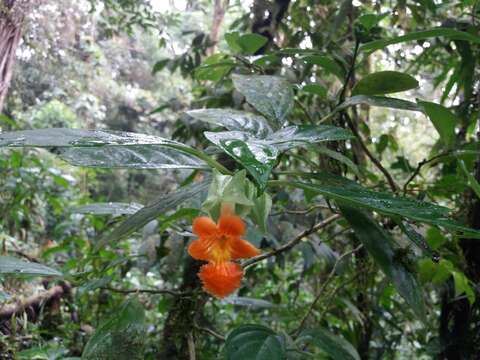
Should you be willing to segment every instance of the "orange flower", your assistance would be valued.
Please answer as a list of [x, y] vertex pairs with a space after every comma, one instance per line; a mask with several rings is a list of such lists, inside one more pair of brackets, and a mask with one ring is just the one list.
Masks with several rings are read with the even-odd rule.
[[247, 241], [240, 238], [246, 233], [246, 227], [244, 222], [239, 216], [233, 215], [227, 210], [223, 209], [217, 225], [210, 217], [198, 217], [194, 220], [192, 230], [199, 238], [193, 241], [188, 248], [189, 254], [194, 258], [200, 260], [208, 261], [208, 264], [202, 266], [198, 275], [202, 282], [204, 290], [216, 297], [221, 298], [227, 296], [240, 287], [240, 283], [243, 276], [243, 271], [240, 265], [232, 261], [237, 259], [254, 257], [259, 254], [259, 250]]

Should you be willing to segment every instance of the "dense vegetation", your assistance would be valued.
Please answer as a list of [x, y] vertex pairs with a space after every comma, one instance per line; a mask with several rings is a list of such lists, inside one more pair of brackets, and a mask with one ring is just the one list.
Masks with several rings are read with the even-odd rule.
[[395, 359], [477, 359], [480, 353], [480, 127], [480, 2], [476, 0], [359, 0], [272, 0], [104, 1], [2, 0], [0, 7], [0, 330], [0, 359]]

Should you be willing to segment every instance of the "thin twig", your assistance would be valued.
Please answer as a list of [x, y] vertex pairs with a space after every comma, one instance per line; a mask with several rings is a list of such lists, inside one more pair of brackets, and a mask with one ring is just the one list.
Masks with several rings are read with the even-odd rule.
[[314, 120], [307, 109], [304, 106], [301, 102], [296, 99], [295, 100], [295, 104], [297, 104], [299, 106], [306, 116], [311, 124], [313, 124], [315, 123]]
[[398, 186], [393, 179], [390, 173], [385, 169], [381, 163], [370, 151], [364, 142], [361, 136], [355, 127], [350, 118], [346, 113], [347, 123], [350, 129], [355, 136], [359, 143], [362, 149], [375, 166], [382, 172], [387, 180], [390, 187], [393, 192], [398, 192]]
[[290, 241], [282, 246], [276, 249], [253, 258], [248, 260], [243, 263], [244, 268], [248, 267], [256, 263], [289, 250], [298, 244], [304, 238], [324, 228], [341, 217], [341, 214], [335, 214], [316, 224], [308, 229], [303, 231]]
[[200, 325], [195, 325], [195, 328], [201, 331], [208, 333], [214, 337], [222, 341], [225, 341], [225, 336], [224, 336], [209, 328], [198, 326]]
[[122, 289], [110, 287], [101, 287], [102, 290], [125, 294], [138, 293], [159, 294], [166, 294], [174, 296], [181, 296], [190, 295], [190, 293], [186, 292], [178, 292], [173, 290], [165, 289]]
[[323, 284], [314, 300], [310, 305], [307, 311], [303, 317], [298, 327], [293, 331], [292, 335], [298, 335], [302, 329], [306, 322], [306, 321], [312, 312], [316, 304], [322, 296], [324, 291], [332, 279], [336, 271], [338, 265], [344, 258], [353, 254], [362, 248], [363, 243], [356, 248], [341, 255], [336, 261], [333, 267]]

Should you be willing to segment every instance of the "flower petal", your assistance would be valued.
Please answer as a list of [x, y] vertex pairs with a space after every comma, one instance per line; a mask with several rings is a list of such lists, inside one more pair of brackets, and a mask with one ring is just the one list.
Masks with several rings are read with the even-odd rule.
[[218, 227], [221, 234], [223, 234], [238, 237], [245, 235], [246, 228], [245, 224], [242, 219], [238, 216], [232, 215], [222, 215], [219, 220]]
[[211, 236], [215, 234], [217, 230], [217, 227], [215, 223], [211, 218], [204, 216], [202, 217], [198, 217], [194, 219], [192, 227], [192, 232], [198, 236], [201, 237], [206, 237]]
[[202, 266], [198, 275], [202, 281], [204, 290], [217, 298], [223, 298], [229, 295], [240, 287], [242, 276], [243, 278], [243, 271], [240, 266], [240, 265], [233, 262], [226, 262], [218, 264], [210, 263]]
[[201, 260], [209, 260], [210, 254], [210, 243], [207, 239], [203, 238], [199, 238], [201, 239], [194, 240], [188, 247], [188, 252], [194, 259]]
[[229, 247], [230, 245], [232, 259], [250, 258], [259, 255], [260, 253], [259, 249], [258, 249], [246, 240], [237, 238], [229, 240]]

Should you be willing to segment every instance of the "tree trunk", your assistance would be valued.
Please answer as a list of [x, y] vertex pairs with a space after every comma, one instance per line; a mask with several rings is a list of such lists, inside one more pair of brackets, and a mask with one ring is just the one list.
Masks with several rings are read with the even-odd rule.
[[21, 32], [24, 19], [30, 8], [31, 2], [30, 0], [0, 0], [0, 85], [0, 112], [2, 111], [12, 76], [16, 50], [21, 38]]
[[209, 37], [212, 44], [207, 50], [207, 55], [211, 55], [215, 52], [216, 46], [219, 40], [220, 29], [222, 24], [224, 20], [226, 10], [229, 4], [229, 0], [215, 0], [214, 5], [214, 9], [212, 26]]

